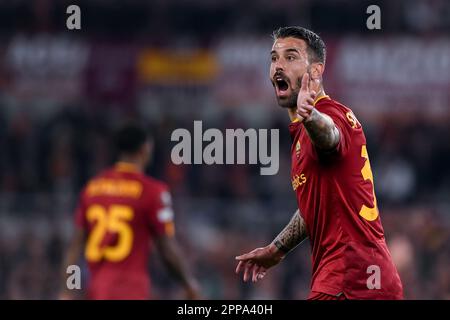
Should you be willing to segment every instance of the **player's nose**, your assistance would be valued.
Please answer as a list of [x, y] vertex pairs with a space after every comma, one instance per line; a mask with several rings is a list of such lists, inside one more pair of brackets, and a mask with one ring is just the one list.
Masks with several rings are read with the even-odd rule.
[[278, 60], [275, 66], [275, 70], [276, 72], [283, 71], [284, 71], [284, 66], [283, 64], [278, 61], [280, 60]]

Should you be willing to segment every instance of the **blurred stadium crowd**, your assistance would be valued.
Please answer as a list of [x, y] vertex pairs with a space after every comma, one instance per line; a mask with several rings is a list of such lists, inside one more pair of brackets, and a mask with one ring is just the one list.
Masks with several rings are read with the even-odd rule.
[[[82, 31], [65, 31], [65, 9], [69, 2], [46, 0], [0, 2], [0, 279], [0, 299], [55, 299], [60, 285], [61, 258], [72, 229], [72, 215], [79, 191], [89, 178], [114, 161], [114, 152], [110, 139], [112, 131], [126, 119], [139, 119], [151, 129], [155, 138], [154, 157], [148, 173], [168, 183], [174, 196], [178, 237], [207, 298], [244, 299], [305, 299], [309, 289], [310, 274], [309, 245], [305, 243], [288, 257], [270, 276], [256, 286], [244, 284], [234, 273], [234, 256], [271, 240], [288, 221], [296, 206], [290, 180], [290, 139], [287, 128], [288, 118], [276, 105], [268, 78], [270, 32], [278, 26], [291, 24], [308, 26], [322, 34], [329, 48], [324, 87], [331, 96], [352, 108], [365, 129], [381, 215], [391, 251], [403, 281], [406, 299], [450, 299], [450, 3], [446, 1], [379, 1], [383, 17], [383, 30], [370, 33], [365, 27], [365, 7], [373, 3], [338, 0], [316, 1], [174, 1], [77, 1], [82, 11]], [[192, 130], [194, 120], [203, 120], [203, 128], [280, 128], [280, 171], [275, 176], [259, 176], [259, 166], [245, 165], [173, 165], [170, 159], [172, 131], [177, 128]], [[151, 262], [155, 298], [182, 298], [155, 254]]]

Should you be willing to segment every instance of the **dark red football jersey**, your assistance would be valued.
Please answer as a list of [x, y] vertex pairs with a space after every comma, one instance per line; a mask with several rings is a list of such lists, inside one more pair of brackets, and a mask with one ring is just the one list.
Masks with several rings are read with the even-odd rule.
[[114, 167], [109, 169], [92, 179], [82, 191], [78, 208], [76, 214], [76, 225], [86, 231], [88, 235], [85, 250], [85, 257], [88, 263], [90, 274], [88, 289], [88, 299], [148, 299], [150, 295], [150, 279], [148, 271], [148, 263], [152, 238], [164, 235], [174, 236], [173, 214], [170, 194], [165, 184], [136, 171], [131, 164], [119, 163]]
[[328, 154], [316, 151], [303, 125], [298, 121], [290, 123], [289, 129], [293, 139], [292, 150], [292, 184], [297, 198], [298, 206], [306, 224], [311, 244], [312, 258], [312, 274], [311, 291], [320, 292], [332, 295], [344, 294], [348, 299], [403, 299], [403, 291], [400, 279], [387, 247], [379, 214], [374, 190], [373, 177], [368, 156], [365, 136], [361, 125], [349, 108], [325, 96], [316, 101], [315, 108], [321, 112], [331, 117], [340, 133], [340, 140], [336, 150]]

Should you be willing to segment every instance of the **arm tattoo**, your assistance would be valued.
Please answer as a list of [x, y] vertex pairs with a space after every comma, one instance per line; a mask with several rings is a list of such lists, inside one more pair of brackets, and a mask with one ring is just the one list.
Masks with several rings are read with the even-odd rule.
[[316, 147], [321, 150], [328, 151], [332, 150], [336, 147], [338, 143], [340, 138], [339, 131], [336, 127], [332, 119], [328, 116], [314, 109], [311, 114], [308, 120], [304, 121], [304, 125], [311, 140]]
[[294, 214], [290, 221], [286, 226], [273, 241], [274, 244], [277, 248], [285, 253], [287, 253], [293, 249], [303, 241], [307, 238], [307, 234], [306, 227], [305, 223], [298, 210]]

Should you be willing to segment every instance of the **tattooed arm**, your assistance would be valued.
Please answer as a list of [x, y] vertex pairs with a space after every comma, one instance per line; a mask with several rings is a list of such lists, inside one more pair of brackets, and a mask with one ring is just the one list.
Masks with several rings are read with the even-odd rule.
[[281, 251], [285, 254], [289, 252], [297, 246], [303, 241], [307, 238], [306, 225], [298, 210], [297, 210], [292, 217], [290, 221], [282, 231], [277, 236], [272, 243]]
[[306, 227], [304, 221], [297, 210], [294, 215], [286, 226], [274, 240], [272, 243], [265, 247], [258, 248], [250, 252], [236, 257], [238, 264], [236, 268], [236, 273], [239, 274], [243, 269], [244, 273], [243, 278], [245, 282], [251, 278], [253, 282], [256, 282], [264, 277], [268, 269], [276, 265], [282, 261], [287, 253], [293, 249], [303, 241], [307, 236]]
[[337, 146], [340, 139], [339, 131], [336, 127], [332, 119], [327, 115], [318, 111], [314, 106], [317, 99], [325, 95], [322, 87], [320, 87], [320, 82], [316, 80], [309, 80], [309, 74], [305, 73], [302, 78], [301, 87], [297, 99], [297, 115], [302, 122], [312, 142], [318, 150], [328, 151], [332, 150]]
[[304, 121], [303, 124], [307, 131], [308, 135], [313, 143], [318, 149], [326, 151], [333, 150], [338, 144], [340, 137], [339, 131], [336, 127], [332, 119], [327, 115], [320, 112], [313, 107], [309, 118]]

